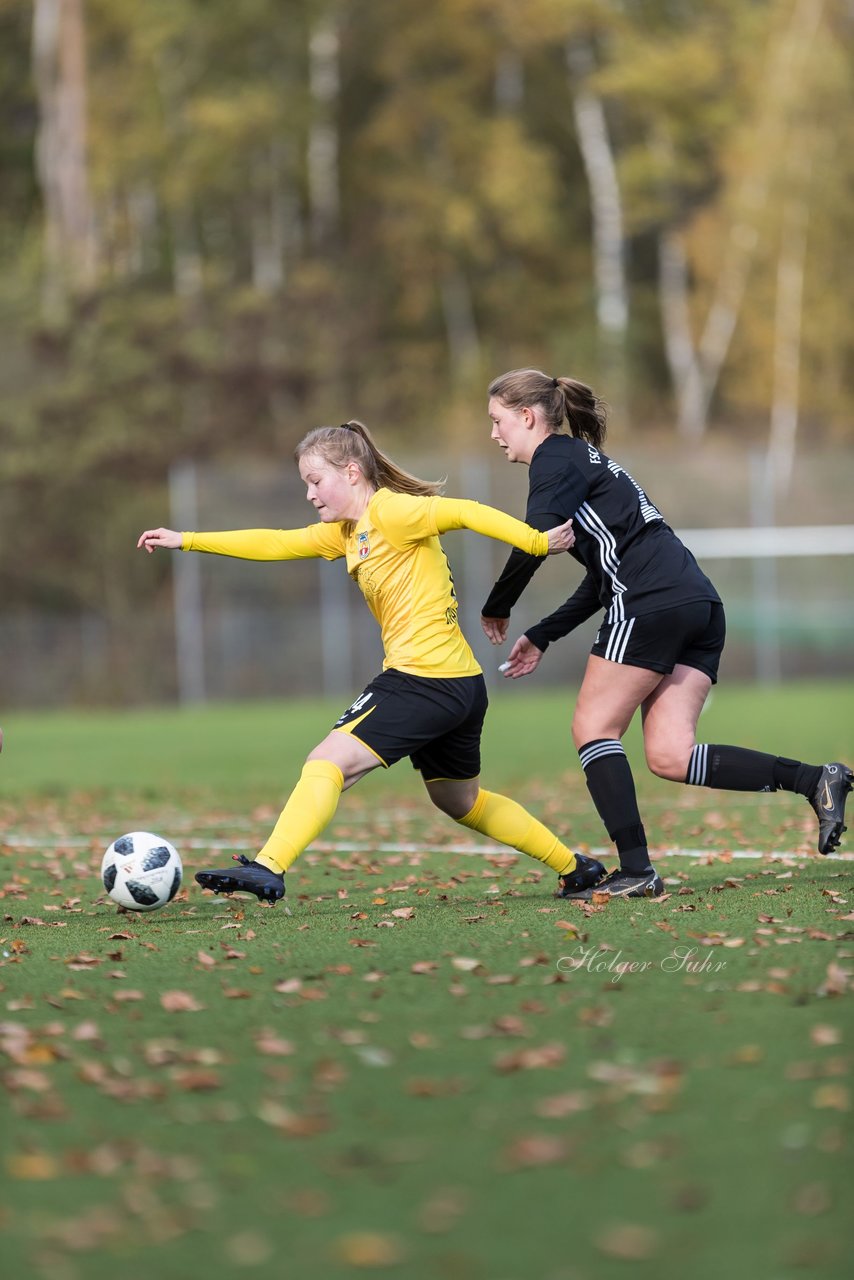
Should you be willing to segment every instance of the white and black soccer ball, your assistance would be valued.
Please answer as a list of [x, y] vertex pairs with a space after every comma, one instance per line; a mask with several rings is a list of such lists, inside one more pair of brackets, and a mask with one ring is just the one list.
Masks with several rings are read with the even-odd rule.
[[104, 887], [111, 898], [125, 909], [136, 911], [151, 911], [161, 908], [175, 896], [181, 884], [183, 868], [181, 859], [175, 847], [168, 841], [153, 833], [136, 831], [120, 836], [109, 845], [102, 859], [101, 876]]

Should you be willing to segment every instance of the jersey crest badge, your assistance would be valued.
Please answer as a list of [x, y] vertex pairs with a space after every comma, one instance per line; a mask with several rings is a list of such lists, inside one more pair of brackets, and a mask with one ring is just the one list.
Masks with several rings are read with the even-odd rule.
[[367, 532], [361, 532], [357, 534], [357, 544], [358, 556], [360, 560], [367, 558], [371, 550]]

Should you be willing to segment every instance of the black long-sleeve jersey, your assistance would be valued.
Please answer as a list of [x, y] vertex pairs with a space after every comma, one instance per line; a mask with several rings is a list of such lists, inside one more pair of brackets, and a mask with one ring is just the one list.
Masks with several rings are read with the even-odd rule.
[[[720, 601], [717, 591], [638, 483], [617, 463], [584, 440], [561, 434], [549, 435], [536, 449], [530, 463], [530, 483], [526, 523], [544, 531], [572, 518], [576, 541], [569, 554], [586, 569], [586, 575], [570, 599], [525, 634], [543, 652], [551, 641], [561, 638], [604, 607], [607, 621], [614, 622], [701, 600]], [[484, 617], [507, 617], [543, 559], [513, 550], [482, 611]]]

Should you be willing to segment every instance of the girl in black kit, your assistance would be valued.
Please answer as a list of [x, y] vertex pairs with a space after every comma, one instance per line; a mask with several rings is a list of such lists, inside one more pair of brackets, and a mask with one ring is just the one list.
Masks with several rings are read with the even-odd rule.
[[[601, 450], [606, 428], [604, 407], [588, 386], [569, 378], [553, 378], [533, 368], [508, 372], [490, 383], [488, 411], [493, 424], [492, 435], [510, 461], [530, 465], [530, 484], [526, 523], [543, 531], [572, 517], [576, 543], [570, 553], [587, 572], [570, 599], [515, 641], [503, 671], [514, 679], [533, 673], [548, 646], [604, 608], [576, 704], [571, 730], [593, 802], [619, 854], [620, 866], [593, 888], [575, 893], [568, 884], [561, 896], [589, 898], [594, 891], [629, 897], [659, 895], [663, 883], [651, 865], [630, 768], [621, 740], [639, 706], [642, 713], [645, 756], [652, 773], [677, 782], [741, 791], [795, 791], [808, 799], [819, 819], [818, 850], [824, 855], [837, 848], [843, 831], [845, 803], [854, 775], [843, 763], [812, 765], [737, 747], [696, 743], [698, 717], [716, 676], [725, 638], [724, 609], [716, 590], [637, 482]], [[494, 645], [506, 640], [511, 611], [542, 560], [514, 549], [481, 612], [484, 631]]]

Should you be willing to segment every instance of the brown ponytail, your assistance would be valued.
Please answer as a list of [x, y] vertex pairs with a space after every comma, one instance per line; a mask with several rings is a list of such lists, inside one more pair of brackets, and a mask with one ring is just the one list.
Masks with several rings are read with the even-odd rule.
[[318, 455], [335, 468], [343, 468], [350, 462], [356, 462], [369, 482], [376, 488], [387, 488], [395, 492], [424, 496], [433, 496], [442, 492], [445, 481], [430, 482], [421, 480], [400, 468], [377, 447], [365, 425], [357, 420], [351, 420], [338, 427], [321, 427], [309, 432], [297, 446], [295, 452], [297, 462], [307, 454]]
[[595, 447], [600, 447], [606, 435], [606, 406], [586, 384], [568, 377], [553, 378], [539, 370], [529, 368], [510, 371], [494, 379], [489, 386], [487, 394], [500, 400], [509, 408], [517, 410], [526, 407], [541, 406], [550, 431], [561, 434], [565, 420], [572, 436], [586, 440]]

